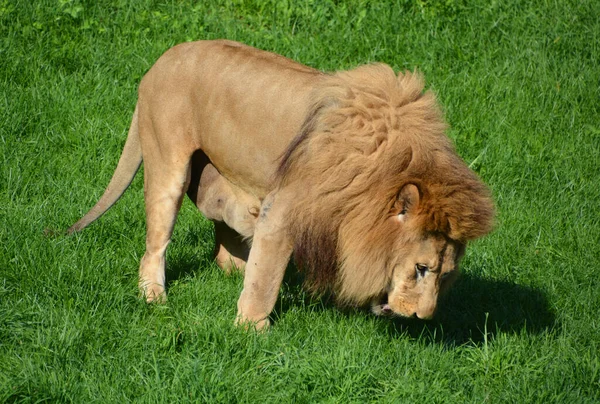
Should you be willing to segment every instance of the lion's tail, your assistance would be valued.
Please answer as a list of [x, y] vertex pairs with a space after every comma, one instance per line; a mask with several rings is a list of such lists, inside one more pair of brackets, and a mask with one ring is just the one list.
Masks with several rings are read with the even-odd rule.
[[142, 154], [138, 130], [138, 106], [136, 106], [133, 116], [127, 139], [116, 169], [104, 193], [98, 202], [78, 221], [67, 230], [68, 234], [81, 230], [97, 219], [109, 209], [122, 195], [131, 183], [137, 172], [142, 162]]

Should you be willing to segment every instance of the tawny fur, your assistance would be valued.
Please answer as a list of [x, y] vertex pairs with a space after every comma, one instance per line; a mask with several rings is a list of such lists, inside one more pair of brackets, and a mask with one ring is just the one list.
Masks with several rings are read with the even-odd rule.
[[223, 177], [219, 173], [213, 165], [209, 163], [204, 167], [200, 176], [199, 184], [196, 191], [190, 196], [198, 208], [203, 214], [207, 218], [216, 222], [223, 222], [230, 228], [234, 230], [241, 236], [245, 238], [251, 238], [259, 212], [260, 206], [259, 200], [239, 190]]
[[[279, 170], [282, 184], [303, 183], [307, 192], [300, 194], [288, 217], [297, 262], [308, 274], [308, 285], [314, 289], [334, 288], [341, 302], [362, 304], [385, 289], [392, 276], [390, 264], [395, 256], [401, 255], [403, 246], [428, 232], [445, 234], [452, 239], [462, 242], [479, 237], [490, 231], [493, 217], [493, 204], [486, 187], [456, 154], [450, 141], [444, 134], [446, 125], [432, 92], [423, 92], [424, 84], [420, 75], [406, 72], [396, 76], [391, 68], [381, 63], [335, 74], [312, 95], [316, 100], [302, 131], [285, 155]], [[403, 232], [387, 219], [400, 189], [410, 183], [417, 185], [421, 194], [418, 215], [419, 219], [413, 233]]]
[[[182, 43], [165, 52], [141, 80], [137, 104], [125, 147], [115, 173], [99, 203], [69, 230], [80, 231], [105, 212], [125, 191], [143, 160], [147, 226], [146, 251], [140, 263], [139, 287], [148, 302], [164, 301], [166, 251], [185, 192], [206, 215], [215, 221], [216, 260], [226, 271], [230, 264], [246, 267], [243, 290], [238, 301], [237, 322], [267, 327], [287, 265], [294, 250], [298, 265], [307, 272], [308, 285], [315, 290], [332, 289], [341, 303], [360, 305], [374, 299], [379, 311], [430, 319], [435, 312], [438, 295], [457, 274], [458, 261], [466, 241], [486, 234], [492, 227], [493, 207], [487, 188], [457, 155], [445, 133], [446, 125], [433, 94], [425, 91], [421, 75], [410, 73], [395, 74], [390, 67], [378, 63], [329, 75], [272, 53], [227, 40]], [[253, 237], [250, 252], [239, 234]], [[254, 209], [260, 203], [260, 215]]]

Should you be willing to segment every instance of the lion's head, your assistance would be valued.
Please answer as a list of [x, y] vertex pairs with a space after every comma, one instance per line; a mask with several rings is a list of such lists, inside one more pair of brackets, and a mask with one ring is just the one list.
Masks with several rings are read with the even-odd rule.
[[375, 313], [431, 318], [436, 310], [438, 296], [454, 281], [467, 241], [482, 236], [491, 230], [494, 210], [488, 189], [459, 157], [445, 134], [446, 126], [433, 93], [423, 91], [423, 81], [419, 74], [406, 73], [396, 76], [388, 65], [374, 64], [329, 76], [314, 95], [314, 105], [300, 132], [283, 157], [278, 175], [279, 186], [294, 187], [298, 190], [297, 198], [289, 213], [287, 225], [295, 244], [295, 261], [307, 273], [307, 285], [314, 290], [333, 289], [338, 302], [361, 306], [371, 301]]

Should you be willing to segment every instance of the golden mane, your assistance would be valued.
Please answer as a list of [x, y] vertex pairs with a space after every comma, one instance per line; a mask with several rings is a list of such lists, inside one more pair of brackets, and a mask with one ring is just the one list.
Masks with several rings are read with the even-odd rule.
[[[315, 91], [313, 106], [301, 130], [284, 155], [278, 173], [279, 187], [295, 183], [300, 191], [294, 207], [290, 210], [288, 218], [289, 231], [295, 241], [295, 262], [307, 275], [307, 284], [312, 290], [334, 289], [340, 302], [362, 304], [385, 289], [391, 278], [390, 260], [402, 252], [403, 244], [427, 232], [436, 232], [463, 243], [491, 231], [494, 207], [487, 188], [457, 155], [449, 138], [445, 134], [446, 126], [433, 92], [423, 92], [424, 82], [419, 74], [407, 72], [396, 75], [388, 65], [373, 64], [328, 76], [324, 84]], [[412, 232], [403, 231], [388, 218], [401, 188], [410, 183], [415, 184], [420, 192], [417, 226]]]

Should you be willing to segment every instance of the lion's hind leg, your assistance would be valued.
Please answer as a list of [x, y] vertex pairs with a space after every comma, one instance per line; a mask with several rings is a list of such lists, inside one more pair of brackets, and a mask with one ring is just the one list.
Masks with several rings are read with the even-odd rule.
[[145, 164], [144, 181], [147, 225], [146, 246], [146, 251], [141, 261], [139, 275], [139, 288], [147, 302], [160, 302], [166, 300], [165, 287], [165, 259], [166, 251], [183, 198], [189, 184], [189, 162], [173, 161], [168, 163], [161, 159], [152, 159], [149, 163]]
[[227, 273], [237, 269], [243, 271], [247, 261], [250, 249], [249, 246], [236, 231], [232, 229], [222, 222], [214, 221], [215, 231], [215, 250], [214, 254], [216, 263]]

